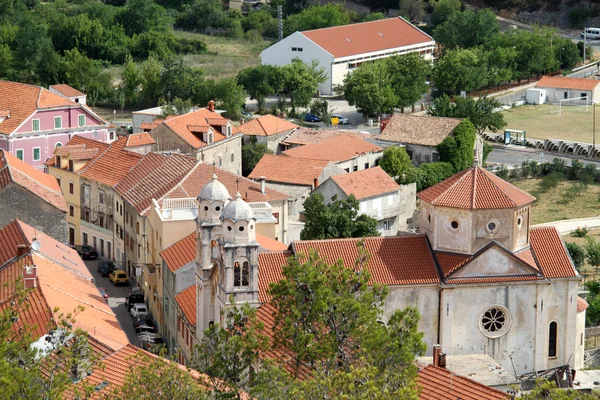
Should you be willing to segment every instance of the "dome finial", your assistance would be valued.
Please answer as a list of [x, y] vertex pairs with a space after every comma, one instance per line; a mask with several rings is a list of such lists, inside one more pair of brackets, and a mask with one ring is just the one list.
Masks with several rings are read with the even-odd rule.
[[215, 175], [217, 174], [213, 172], [212, 179], [214, 181], [218, 179], [217, 175]]
[[241, 197], [241, 195], [239, 191], [238, 191], [236, 195], [236, 199], [240, 199]]

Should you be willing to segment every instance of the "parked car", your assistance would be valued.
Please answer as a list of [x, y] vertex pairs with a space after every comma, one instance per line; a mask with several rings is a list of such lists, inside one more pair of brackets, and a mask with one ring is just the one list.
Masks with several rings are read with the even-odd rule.
[[134, 304], [145, 304], [145, 300], [143, 294], [139, 288], [135, 288], [131, 290], [129, 294], [126, 298], [126, 305], [129, 311]]
[[306, 114], [304, 118], [304, 121], [307, 122], [320, 122], [321, 120], [319, 117], [313, 114]]
[[144, 333], [139, 336], [140, 343], [140, 347], [152, 353], [156, 354], [160, 353], [161, 350], [167, 346], [160, 334], [152, 333]]
[[330, 117], [335, 118], [339, 119], [338, 120], [338, 124], [341, 125], [345, 125], [349, 124], [349, 119], [343, 116], [338, 114], [335, 114]]
[[130, 310], [130, 313], [133, 318], [142, 318], [147, 317], [149, 313], [146, 305], [144, 304], [137, 303], [132, 306]]
[[240, 113], [243, 117], [248, 118], [252, 118], [253, 116], [253, 114], [243, 108], [240, 111]]
[[108, 301], [108, 293], [106, 289], [101, 287], [98, 288], [98, 289], [101, 295], [105, 300], [107, 303]]
[[94, 247], [87, 245], [75, 245], [74, 248], [82, 259], [95, 259], [98, 257], [98, 253]]
[[115, 287], [119, 284], [123, 284], [128, 285], [129, 281], [127, 274], [124, 270], [116, 270], [111, 273], [110, 272], [109, 278]]
[[133, 318], [133, 325], [137, 334], [144, 333], [142, 332], [154, 333], [155, 329], [153, 320], [150, 318]]
[[116, 270], [116, 267], [114, 263], [110, 261], [100, 261], [98, 262], [98, 266], [97, 268], [102, 277], [106, 277], [110, 275], [112, 272]]

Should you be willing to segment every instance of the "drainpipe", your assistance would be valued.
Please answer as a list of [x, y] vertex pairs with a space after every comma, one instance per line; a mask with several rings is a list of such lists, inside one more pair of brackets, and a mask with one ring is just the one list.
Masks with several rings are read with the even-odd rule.
[[438, 322], [437, 343], [441, 343], [441, 328], [442, 308], [442, 296], [443, 288], [440, 288], [438, 292]]

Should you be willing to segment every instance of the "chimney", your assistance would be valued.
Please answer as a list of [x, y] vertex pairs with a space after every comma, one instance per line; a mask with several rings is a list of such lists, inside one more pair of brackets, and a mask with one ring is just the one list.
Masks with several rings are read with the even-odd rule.
[[433, 346], [433, 360], [432, 364], [435, 366], [439, 366], [439, 355], [441, 351], [441, 346], [438, 344], [437, 344]]
[[260, 182], [260, 190], [262, 194], [265, 194], [265, 182], [266, 178], [264, 176], [260, 176], [259, 178]]
[[28, 265], [24, 267], [23, 272], [24, 285], [26, 289], [32, 289], [36, 287], [37, 273], [37, 266], [35, 265]]
[[319, 182], [318, 178], [314, 178], [313, 183], [313, 190], [317, 188], [319, 184]]
[[29, 246], [24, 244], [19, 244], [17, 247], [17, 257], [20, 257], [28, 253], [29, 251]]
[[214, 100], [210, 100], [208, 103], [207, 109], [210, 111], [214, 112], [215, 104]]
[[446, 354], [441, 352], [440, 351], [438, 358], [438, 366], [445, 369], [447, 364], [446, 363]]

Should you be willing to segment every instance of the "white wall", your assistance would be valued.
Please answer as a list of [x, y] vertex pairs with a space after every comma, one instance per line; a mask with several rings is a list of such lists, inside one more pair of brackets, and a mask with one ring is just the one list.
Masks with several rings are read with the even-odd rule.
[[[552, 103], [557, 103], [564, 99], [564, 93], [567, 92], [567, 97], [570, 99], [583, 97], [581, 96], [584, 92], [588, 97], [588, 105], [595, 99], [592, 96], [592, 91], [580, 90], [563, 89], [549, 88], [544, 88], [546, 91], [547, 97], [547, 102]], [[563, 105], [586, 104], [586, 100], [583, 99], [578, 101], [563, 102]], [[598, 97], [594, 100], [598, 101]]]
[[[322, 68], [324, 68], [326, 79], [319, 87], [321, 94], [331, 94], [331, 90], [332, 82], [331, 83], [333, 56], [314, 43], [299, 32], [295, 33], [274, 44], [268, 48], [261, 52], [261, 61], [263, 65], [269, 65], [282, 66], [290, 64], [294, 58], [299, 58], [309, 65], [313, 60], [317, 60]], [[304, 51], [292, 51], [292, 48], [302, 48]]]

